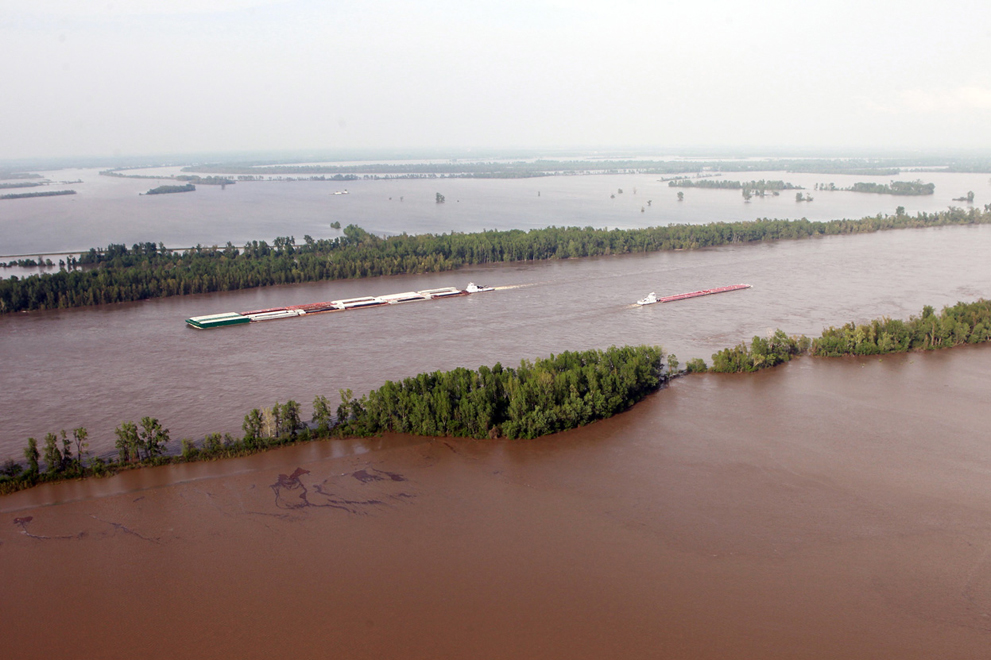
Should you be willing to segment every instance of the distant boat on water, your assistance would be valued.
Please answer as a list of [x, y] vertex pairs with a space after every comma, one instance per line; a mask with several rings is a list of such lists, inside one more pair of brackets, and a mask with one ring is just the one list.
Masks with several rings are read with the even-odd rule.
[[737, 284], [733, 285], [696, 291], [658, 298], [654, 292], [636, 302], [637, 305], [642, 306], [660, 303], [664, 303], [715, 294], [750, 288], [753, 285], [745, 284]]

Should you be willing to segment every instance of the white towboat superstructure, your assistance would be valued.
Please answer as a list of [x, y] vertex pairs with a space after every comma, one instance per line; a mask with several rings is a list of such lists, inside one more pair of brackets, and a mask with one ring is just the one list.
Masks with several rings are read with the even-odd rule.
[[636, 304], [641, 306], [646, 305], [653, 304], [658, 302], [655, 292], [652, 292], [645, 297], [637, 301]]
[[494, 287], [491, 287], [483, 285], [477, 285], [473, 282], [469, 282], [466, 287], [465, 292], [470, 294], [483, 292], [494, 291]]

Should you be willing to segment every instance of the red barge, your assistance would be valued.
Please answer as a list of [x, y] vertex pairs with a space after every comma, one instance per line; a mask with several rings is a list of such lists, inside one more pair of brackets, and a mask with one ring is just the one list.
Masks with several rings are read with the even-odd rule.
[[636, 304], [641, 306], [659, 303], [664, 303], [677, 301], [709, 295], [751, 288], [752, 285], [746, 284], [737, 284], [715, 288], [702, 290], [679, 294], [658, 298], [653, 291], [643, 299], [638, 300]]

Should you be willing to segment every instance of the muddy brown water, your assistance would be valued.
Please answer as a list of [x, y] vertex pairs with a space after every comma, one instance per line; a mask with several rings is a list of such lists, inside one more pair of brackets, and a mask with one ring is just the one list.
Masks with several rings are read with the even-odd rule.
[[43, 487], [0, 499], [0, 637], [6, 658], [259, 658], [280, 655], [344, 658], [829, 658], [969, 659], [986, 657], [991, 643], [991, 427], [987, 409], [991, 350], [966, 347], [948, 351], [868, 359], [802, 360], [754, 376], [698, 376], [682, 379], [622, 415], [579, 430], [529, 442], [477, 441], [392, 435], [368, 440], [315, 443], [236, 460], [137, 471], [108, 479]]
[[[348, 388], [360, 395], [390, 379], [400, 379], [423, 372], [496, 364], [510, 365], [559, 352], [631, 344], [658, 344], [684, 361], [697, 356], [710, 361], [713, 352], [776, 328], [816, 336], [824, 327], [879, 317], [906, 318], [928, 304], [936, 307], [991, 296], [991, 226], [902, 231], [702, 250], [504, 265], [444, 273], [320, 283], [0, 317], [0, 460], [21, 456], [28, 437], [86, 426], [94, 453], [113, 452], [115, 426], [147, 416], [158, 417], [176, 441], [184, 437], [198, 439], [213, 431], [239, 433], [246, 412], [292, 398], [301, 403], [308, 418], [315, 395], [326, 395], [336, 407], [339, 389]], [[183, 321], [190, 316], [467, 284], [469, 280], [509, 288], [457, 299], [414, 303], [203, 331], [192, 330]], [[753, 289], [641, 308], [631, 304], [653, 290], [662, 295], [736, 283], [752, 283]]]

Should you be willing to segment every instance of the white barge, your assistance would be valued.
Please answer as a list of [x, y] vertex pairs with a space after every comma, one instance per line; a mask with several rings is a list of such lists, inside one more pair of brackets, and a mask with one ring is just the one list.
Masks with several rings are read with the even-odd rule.
[[481, 292], [494, 291], [493, 287], [479, 286], [471, 281], [466, 288], [446, 287], [377, 296], [367, 296], [324, 302], [259, 309], [239, 313], [233, 312], [193, 317], [185, 320], [188, 325], [197, 329], [207, 329], [247, 323], [298, 317], [315, 314], [351, 310], [371, 307], [462, 296]]

